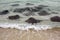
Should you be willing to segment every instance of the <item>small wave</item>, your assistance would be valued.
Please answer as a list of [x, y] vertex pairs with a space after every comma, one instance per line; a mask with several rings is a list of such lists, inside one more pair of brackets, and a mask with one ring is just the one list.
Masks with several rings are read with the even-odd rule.
[[29, 30], [30, 28], [36, 30], [44, 30], [51, 29], [54, 28], [50, 26], [52, 25], [37, 25], [25, 24], [18, 24], [6, 23], [2, 23], [4, 24], [0, 23], [0, 27], [3, 28], [15, 28], [21, 30]]

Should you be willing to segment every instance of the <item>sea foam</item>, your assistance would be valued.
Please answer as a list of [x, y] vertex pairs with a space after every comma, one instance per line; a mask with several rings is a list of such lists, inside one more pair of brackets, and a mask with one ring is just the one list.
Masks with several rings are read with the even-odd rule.
[[0, 27], [3, 28], [14, 28], [22, 30], [29, 30], [30, 28], [36, 30], [45, 30], [53, 28], [50, 26], [52, 25], [37, 25], [25, 24], [18, 24], [6, 23], [2, 23], [4, 24], [0, 23]]

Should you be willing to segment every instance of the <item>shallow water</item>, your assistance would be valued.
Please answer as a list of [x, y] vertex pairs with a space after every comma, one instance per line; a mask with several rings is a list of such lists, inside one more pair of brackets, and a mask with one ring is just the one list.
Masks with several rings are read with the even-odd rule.
[[[2, 0], [0, 2], [0, 11], [2, 11], [6, 9], [10, 11], [10, 13], [6, 15], [0, 15], [0, 23], [4, 24], [2, 23], [6, 23], [11, 24], [9, 23], [16, 24], [29, 24], [24, 21], [31, 17], [33, 17], [37, 19], [43, 20], [44, 21], [34, 25], [51, 25], [48, 27], [52, 26], [53, 27], [58, 26], [56, 27], [60, 26], [60, 22], [52, 22], [50, 21], [50, 17], [56, 16], [60, 16], [60, 11], [59, 13], [60, 9], [60, 1], [58, 0], [37, 0], [39, 1], [35, 0], [31, 1], [33, 0], [28, 1], [30, 0], [21, 0], [23, 1], [17, 0], [18, 1], [14, 0], [15, 1], [9, 0], [4, 0], [6, 1]], [[35, 13], [37, 15], [31, 16], [24, 16], [24, 15], [20, 13], [16, 13], [12, 12], [15, 8], [20, 8], [29, 7], [33, 7], [39, 5], [47, 5], [49, 7], [43, 9], [47, 11], [50, 13], [51, 13], [51, 15], [44, 16], [40, 16]], [[11, 20], [7, 19], [7, 17], [13, 15], [17, 15], [15, 14], [21, 15], [19, 16], [23, 17], [17, 20]], [[33, 4], [35, 5], [29, 6], [24, 5], [28, 2]], [[19, 6], [10, 6], [13, 4], [19, 4]], [[57, 12], [59, 14], [52, 14], [52, 11], [53, 12]], [[51, 11], [46, 10], [49, 8]], [[5, 25], [6, 25], [7, 24], [5, 24]], [[8, 24], [8, 26], [9, 26], [9, 25]], [[18, 28], [19, 28], [19, 27], [18, 26]]]

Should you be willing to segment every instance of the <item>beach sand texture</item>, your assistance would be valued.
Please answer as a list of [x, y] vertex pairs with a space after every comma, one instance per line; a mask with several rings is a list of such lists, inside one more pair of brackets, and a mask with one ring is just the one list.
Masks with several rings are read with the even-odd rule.
[[32, 29], [27, 30], [29, 31], [24, 30], [12, 29], [8, 29], [0, 28], [0, 40], [60, 40], [60, 28], [55, 28], [47, 30], [41, 30], [37, 31]]

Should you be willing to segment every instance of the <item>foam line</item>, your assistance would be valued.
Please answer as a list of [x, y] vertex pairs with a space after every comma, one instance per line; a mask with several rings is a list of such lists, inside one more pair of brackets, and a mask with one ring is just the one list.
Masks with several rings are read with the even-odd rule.
[[34, 28], [36, 30], [45, 30], [53, 28], [50, 26], [52, 25], [36, 25], [24, 24], [19, 24], [7, 23], [0, 23], [0, 27], [5, 28], [14, 28], [22, 30], [28, 30], [30, 28]]

